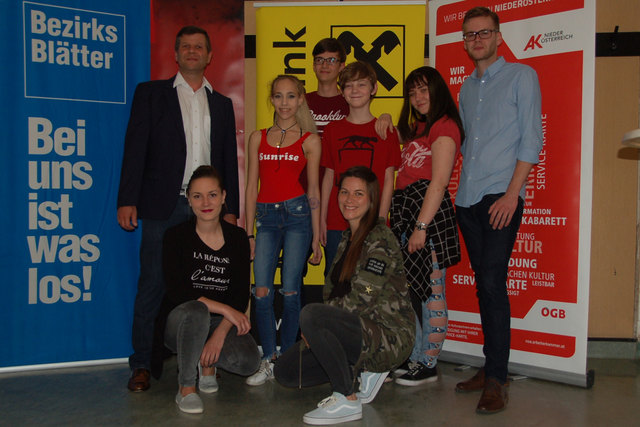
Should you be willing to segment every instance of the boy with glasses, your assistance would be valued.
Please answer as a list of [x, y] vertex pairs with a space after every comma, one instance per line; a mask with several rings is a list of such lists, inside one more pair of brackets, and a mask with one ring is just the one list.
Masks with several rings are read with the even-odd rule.
[[313, 70], [318, 81], [317, 91], [307, 93], [306, 99], [317, 127], [319, 136], [322, 136], [323, 129], [329, 122], [340, 120], [347, 116], [349, 109], [348, 105], [338, 88], [337, 81], [339, 73], [345, 67], [346, 55], [345, 49], [337, 39], [333, 38], [326, 38], [319, 41], [315, 46], [312, 53], [313, 57]]

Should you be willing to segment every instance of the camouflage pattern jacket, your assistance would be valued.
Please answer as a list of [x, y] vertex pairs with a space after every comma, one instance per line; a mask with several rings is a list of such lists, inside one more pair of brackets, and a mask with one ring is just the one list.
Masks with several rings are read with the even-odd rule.
[[[363, 340], [361, 356], [354, 368], [355, 373], [362, 369], [374, 372], [382, 372], [391, 370], [404, 362], [409, 356], [413, 348], [415, 336], [415, 317], [408, 294], [408, 289], [403, 269], [403, 261], [400, 248], [395, 237], [382, 218], [378, 223], [365, 239], [362, 251], [351, 280], [352, 292], [342, 297], [327, 300], [334, 286], [331, 280], [331, 271], [327, 277], [323, 295], [326, 303], [349, 311], [358, 315], [361, 323]], [[341, 258], [351, 234], [350, 230], [346, 230], [338, 247], [334, 263]]]

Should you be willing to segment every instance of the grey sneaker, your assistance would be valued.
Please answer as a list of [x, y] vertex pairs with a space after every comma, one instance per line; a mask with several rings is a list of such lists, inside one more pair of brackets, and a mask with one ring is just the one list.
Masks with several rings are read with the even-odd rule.
[[205, 376], [202, 373], [202, 366], [198, 363], [199, 378], [198, 383], [198, 388], [201, 392], [206, 393], [213, 393], [218, 391], [219, 387], [217, 382], [216, 373], [217, 371], [214, 367], [214, 371], [213, 375], [209, 375]]
[[362, 419], [362, 405], [359, 399], [354, 401], [348, 400], [343, 394], [334, 391], [333, 394], [319, 403], [317, 408], [305, 414], [303, 418], [303, 423], [314, 425], [328, 425], [341, 423]]
[[365, 371], [361, 373], [360, 380], [360, 391], [356, 394], [363, 404], [369, 403], [374, 400], [374, 399], [390, 371], [379, 373]]
[[203, 413], [203, 403], [201, 399], [197, 393], [191, 393], [183, 397], [179, 391], [176, 396], [175, 400], [180, 410], [186, 413], [196, 414]]
[[270, 361], [265, 359], [261, 361], [260, 367], [256, 373], [246, 379], [246, 385], [257, 386], [264, 384], [268, 380], [274, 378], [273, 369], [275, 364]]

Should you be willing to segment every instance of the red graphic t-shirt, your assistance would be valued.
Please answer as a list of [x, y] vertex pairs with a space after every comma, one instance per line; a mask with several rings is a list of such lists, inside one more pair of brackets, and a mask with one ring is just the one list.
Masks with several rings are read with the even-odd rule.
[[331, 97], [321, 97], [316, 91], [306, 94], [306, 100], [310, 109], [320, 136], [322, 136], [323, 130], [326, 125], [331, 122], [341, 120], [349, 114], [349, 107], [345, 99], [341, 94]]
[[[349, 114], [349, 107], [344, 98], [341, 94], [331, 97], [325, 97], [318, 95], [317, 91], [306, 93], [306, 100], [316, 125], [318, 135], [322, 136], [324, 128], [329, 122], [341, 120]], [[299, 180], [301, 185], [306, 191], [308, 187], [306, 168], [301, 174]], [[321, 184], [324, 173], [324, 168], [320, 166], [319, 175], [319, 185]]]
[[327, 217], [327, 230], [343, 230], [348, 227], [338, 207], [337, 198], [339, 176], [352, 166], [367, 166], [375, 173], [380, 184], [382, 193], [384, 182], [385, 172], [388, 167], [398, 168], [400, 164], [400, 146], [396, 131], [388, 135], [386, 140], [380, 139], [375, 130], [375, 119], [365, 124], [354, 124], [345, 119], [328, 124], [325, 129], [322, 140], [322, 157], [321, 166], [332, 169], [334, 173], [334, 182], [329, 201]]
[[[434, 123], [427, 135], [413, 140], [404, 144], [402, 152], [402, 163], [398, 171], [396, 182], [396, 189], [403, 189], [409, 185], [421, 179], [432, 179], [432, 157], [431, 146], [436, 139], [441, 136], [447, 136], [452, 138], [456, 145], [456, 150], [455, 159], [460, 153], [461, 142], [459, 130], [455, 122], [446, 115]], [[425, 123], [418, 122], [417, 134], [421, 133], [424, 129]]]

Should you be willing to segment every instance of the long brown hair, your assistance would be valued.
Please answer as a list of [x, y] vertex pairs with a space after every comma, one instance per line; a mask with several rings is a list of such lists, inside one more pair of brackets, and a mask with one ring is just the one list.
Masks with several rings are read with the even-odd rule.
[[358, 178], [362, 180], [366, 183], [366, 189], [370, 202], [369, 209], [361, 219], [357, 230], [352, 236], [348, 252], [346, 254], [342, 268], [339, 277], [340, 282], [349, 281], [354, 272], [356, 265], [360, 256], [365, 239], [367, 236], [376, 225], [378, 220], [380, 204], [380, 186], [376, 175], [368, 168], [364, 166], [355, 166], [350, 168], [341, 175], [339, 182], [340, 189], [344, 180], [350, 177]]

